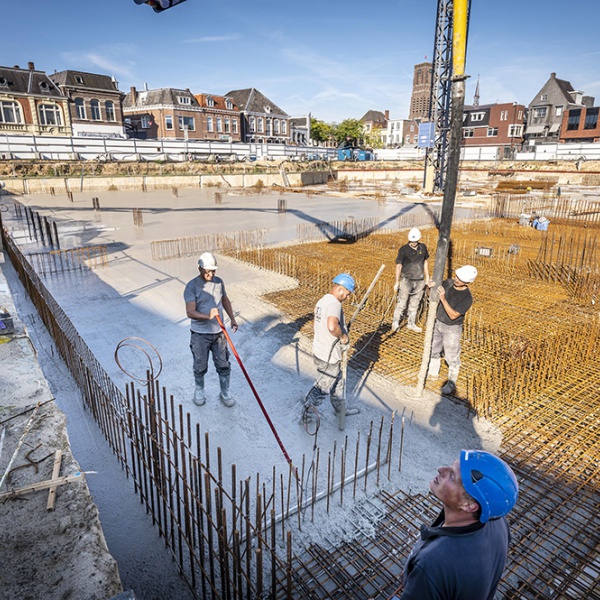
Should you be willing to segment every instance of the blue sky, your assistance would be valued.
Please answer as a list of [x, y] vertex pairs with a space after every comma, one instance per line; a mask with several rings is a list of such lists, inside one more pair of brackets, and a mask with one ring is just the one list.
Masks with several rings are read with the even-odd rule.
[[[2, 0], [2, 32], [0, 38], [0, 65], [26, 67], [29, 60], [47, 73], [69, 69], [114, 75], [121, 90], [164, 87], [189, 88], [195, 93], [207, 92], [221, 95], [232, 89], [256, 87], [291, 116], [309, 114], [328, 122], [339, 122], [346, 118], [359, 118], [368, 110], [389, 110], [392, 118], [407, 117], [414, 64], [432, 56], [437, 0], [383, 0], [371, 3], [355, 0], [245, 0], [190, 0], [158, 15], [148, 5], [138, 5], [131, 0]], [[600, 103], [600, 44], [598, 33], [600, 0], [579, 0], [573, 7], [540, 0], [472, 0], [466, 71], [469, 76], [466, 102], [471, 104], [478, 75], [480, 76], [480, 103], [513, 102], [528, 104], [553, 72]]]

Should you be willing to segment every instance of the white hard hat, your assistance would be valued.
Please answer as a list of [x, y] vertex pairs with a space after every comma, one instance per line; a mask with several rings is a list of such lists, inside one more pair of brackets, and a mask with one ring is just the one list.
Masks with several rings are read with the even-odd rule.
[[410, 230], [408, 234], [408, 240], [411, 242], [415, 242], [420, 240], [421, 238], [421, 233], [419, 229], [415, 227]]
[[466, 265], [456, 269], [455, 273], [459, 280], [465, 283], [472, 283], [476, 279], [478, 272], [476, 267], [470, 265]]
[[204, 252], [200, 257], [198, 261], [198, 265], [205, 270], [215, 270], [218, 268], [216, 259], [213, 254], [208, 252]]

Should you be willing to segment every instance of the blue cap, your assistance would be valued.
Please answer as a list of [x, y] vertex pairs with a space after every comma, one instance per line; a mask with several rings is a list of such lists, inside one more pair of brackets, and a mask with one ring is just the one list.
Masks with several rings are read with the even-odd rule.
[[503, 460], [488, 452], [476, 450], [461, 450], [460, 467], [462, 481], [465, 491], [475, 499], [481, 507], [480, 521], [484, 523], [491, 519], [499, 518], [507, 514], [514, 506], [518, 497], [518, 483], [514, 472]]
[[351, 275], [344, 273], [340, 273], [333, 279], [333, 283], [340, 285], [346, 288], [350, 293], [354, 292], [355, 288], [355, 281]]

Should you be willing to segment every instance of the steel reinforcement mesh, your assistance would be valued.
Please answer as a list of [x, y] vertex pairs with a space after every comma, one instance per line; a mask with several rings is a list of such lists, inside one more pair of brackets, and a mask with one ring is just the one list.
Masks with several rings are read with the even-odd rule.
[[[520, 500], [509, 516], [513, 536], [507, 568], [499, 589], [499, 597], [509, 599], [600, 599], [600, 328], [595, 295], [600, 288], [598, 256], [593, 252], [600, 229], [588, 223], [563, 222], [552, 231], [539, 231], [510, 220], [495, 219], [456, 226], [452, 235], [449, 270], [466, 263], [477, 265], [480, 274], [472, 289], [476, 304], [466, 318], [462, 348], [462, 364], [456, 400], [493, 419], [503, 431], [502, 456], [513, 466], [520, 482]], [[350, 363], [361, 375], [372, 369], [405, 385], [415, 385], [422, 353], [422, 336], [403, 329], [392, 335], [394, 260], [398, 246], [404, 243], [405, 234], [372, 235], [355, 243], [311, 243], [283, 248], [253, 249], [234, 253], [237, 258], [298, 279], [298, 288], [269, 295], [267, 299], [282, 309], [305, 335], [312, 336], [312, 312], [316, 299], [328, 290], [332, 276], [341, 271], [350, 272], [358, 282], [357, 303], [382, 263], [387, 265], [364, 310], [357, 317], [352, 332], [353, 353]], [[400, 585], [402, 568], [418, 534], [420, 523], [431, 522], [440, 506], [432, 497], [382, 492], [376, 505], [355, 509], [368, 511], [378, 521], [374, 532], [354, 531], [353, 541], [328, 548], [313, 546], [294, 562], [294, 583], [298, 598], [388, 598]], [[423, 231], [423, 238], [433, 258], [438, 233], [434, 229]], [[444, 382], [443, 378], [426, 386], [436, 392]], [[345, 310], [347, 316], [353, 313], [352, 299]]]

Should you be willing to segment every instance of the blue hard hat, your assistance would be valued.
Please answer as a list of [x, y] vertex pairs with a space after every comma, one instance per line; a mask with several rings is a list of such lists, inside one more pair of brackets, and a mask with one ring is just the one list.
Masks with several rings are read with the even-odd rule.
[[506, 515], [514, 506], [518, 497], [518, 483], [515, 475], [511, 468], [502, 460], [489, 452], [476, 450], [462, 450], [460, 458], [460, 469], [463, 486], [466, 492], [476, 500], [481, 507], [480, 521], [484, 523], [491, 519], [497, 518]]
[[355, 288], [355, 282], [352, 276], [345, 273], [341, 273], [336, 276], [332, 282], [340, 285], [344, 287], [350, 292], [354, 292]]

